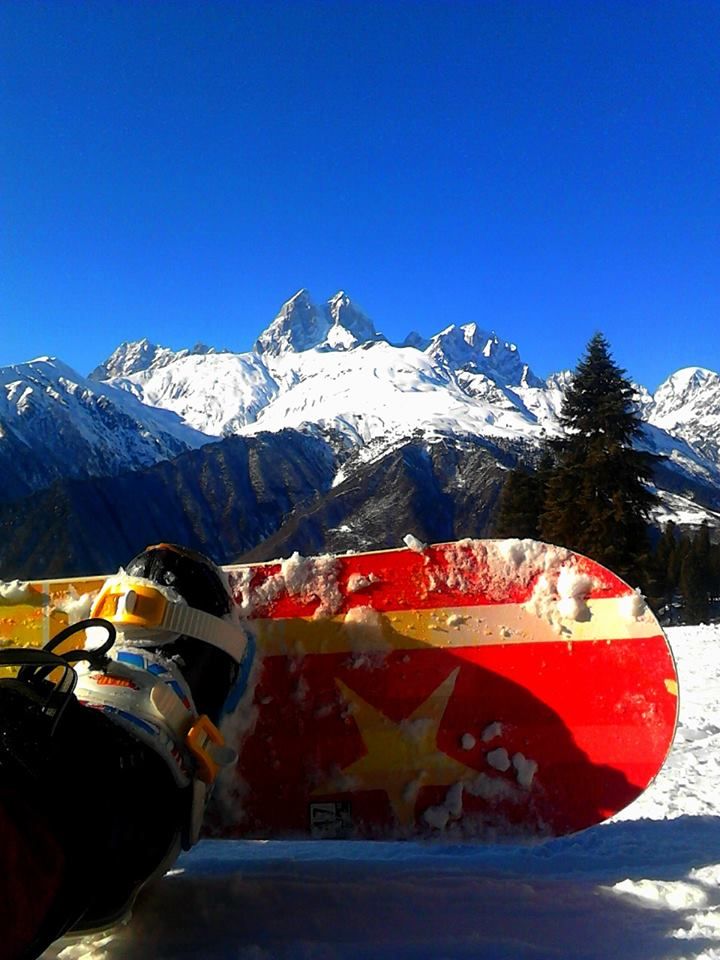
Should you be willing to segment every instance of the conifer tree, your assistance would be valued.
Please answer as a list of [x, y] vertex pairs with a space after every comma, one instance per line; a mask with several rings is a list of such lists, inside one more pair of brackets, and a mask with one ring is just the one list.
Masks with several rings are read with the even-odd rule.
[[537, 539], [539, 535], [539, 519], [544, 497], [541, 480], [536, 472], [517, 466], [509, 473], [502, 490], [498, 517], [495, 526], [495, 535], [499, 537], [509, 537]]
[[709, 601], [713, 585], [711, 548], [709, 525], [705, 519], [702, 524], [693, 541], [692, 549], [697, 558], [698, 565], [702, 571], [701, 579], [702, 591], [707, 601]]
[[692, 540], [688, 540], [688, 546], [682, 559], [680, 571], [680, 588], [683, 595], [686, 619], [693, 624], [708, 619], [711, 601], [714, 591], [713, 564], [713, 548], [711, 543], [708, 524], [705, 520]]
[[691, 623], [698, 623], [707, 619], [709, 607], [706, 585], [707, 579], [700, 552], [695, 547], [695, 541], [683, 560], [680, 573], [680, 586], [684, 600], [686, 620]]
[[647, 587], [647, 595], [653, 607], [657, 610], [668, 607], [672, 602], [678, 583], [678, 573], [676, 569], [676, 558], [678, 550], [678, 537], [676, 525], [671, 519], [665, 526], [655, 548], [650, 566], [650, 575]]
[[632, 447], [641, 432], [641, 421], [635, 403], [635, 390], [623, 371], [612, 359], [608, 342], [600, 333], [591, 339], [566, 392], [560, 418], [564, 433], [563, 439], [553, 442], [558, 460], [549, 480], [540, 529], [542, 538], [589, 555], [636, 584], [641, 579], [649, 548], [647, 533], [649, 511], [656, 499], [647, 486], [651, 476], [652, 458]]

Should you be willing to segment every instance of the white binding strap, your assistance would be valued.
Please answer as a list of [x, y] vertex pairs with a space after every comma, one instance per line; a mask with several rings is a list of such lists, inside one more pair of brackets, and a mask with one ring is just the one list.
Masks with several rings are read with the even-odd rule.
[[246, 632], [236, 623], [191, 607], [182, 600], [176, 599], [177, 595], [161, 588], [149, 581], [121, 575], [107, 579], [96, 598], [91, 611], [91, 616], [107, 619], [123, 632], [138, 629], [152, 632], [160, 630], [179, 635], [187, 635], [210, 644], [223, 651], [239, 663], [243, 659], [247, 644]]
[[206, 642], [222, 650], [238, 662], [242, 660], [247, 644], [247, 637], [242, 628], [237, 625], [208, 613], [185, 605], [181, 603], [168, 602], [161, 626], [168, 631], [193, 637]]

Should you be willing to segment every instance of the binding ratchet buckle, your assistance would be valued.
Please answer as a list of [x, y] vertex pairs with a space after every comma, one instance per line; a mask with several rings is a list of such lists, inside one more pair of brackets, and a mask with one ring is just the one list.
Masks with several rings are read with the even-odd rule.
[[213, 784], [220, 769], [235, 758], [235, 752], [226, 746], [222, 734], [206, 715], [201, 715], [193, 724], [186, 737], [186, 745], [195, 759], [197, 766], [197, 775], [205, 784]]
[[110, 578], [103, 585], [92, 607], [93, 616], [105, 619], [119, 627], [123, 626], [149, 628], [162, 628], [169, 601], [158, 589], [146, 584], [119, 578]]
[[161, 590], [148, 581], [124, 575], [118, 575], [105, 581], [93, 604], [91, 616], [106, 619], [120, 630], [138, 628], [148, 630], [160, 630], [177, 635], [187, 635], [206, 642], [224, 651], [239, 663], [242, 659], [247, 645], [246, 634], [240, 625], [189, 606], [182, 600], [171, 599]]

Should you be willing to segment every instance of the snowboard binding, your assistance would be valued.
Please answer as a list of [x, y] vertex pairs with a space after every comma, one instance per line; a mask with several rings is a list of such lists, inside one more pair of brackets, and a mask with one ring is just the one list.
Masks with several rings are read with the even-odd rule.
[[[0, 666], [20, 666], [17, 678], [0, 679], [0, 773], [6, 781], [21, 784], [28, 798], [49, 792], [64, 776], [70, 785], [58, 805], [58, 831], [76, 803], [113, 800], [113, 817], [98, 819], [99, 847], [111, 861], [113, 881], [101, 892], [85, 890], [94, 901], [82, 908], [82, 895], [73, 896], [58, 936], [71, 927], [75, 933], [106, 927], [126, 915], [141, 885], [168, 869], [180, 851], [197, 842], [206, 805], [219, 771], [236, 758], [219, 729], [226, 710], [237, 703], [248, 675], [252, 651], [242, 626], [233, 618], [234, 606], [220, 571], [202, 555], [165, 543], [144, 550], [122, 572], [106, 581], [95, 600], [90, 617], [63, 630], [42, 649], [9, 649], [0, 651]], [[71, 863], [82, 859], [69, 834], [62, 837]], [[58, 652], [83, 630], [86, 640], [82, 649]], [[72, 886], [80, 890], [87, 863], [73, 870]]]

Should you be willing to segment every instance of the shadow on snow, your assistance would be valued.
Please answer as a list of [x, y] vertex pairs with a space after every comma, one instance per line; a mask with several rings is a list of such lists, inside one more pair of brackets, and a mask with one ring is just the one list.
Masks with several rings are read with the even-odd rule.
[[[615, 822], [534, 847], [500, 846], [483, 847], [339, 842], [264, 843], [216, 841], [203, 843], [139, 901], [132, 925], [120, 930], [87, 958], [113, 960], [152, 956], [158, 960], [188, 960], [200, 956], [209, 960], [240, 960], [356, 958], [522, 960], [560, 958], [578, 960], [674, 960], [720, 944], [720, 934], [683, 939], [694, 917], [720, 907], [720, 896], [714, 887], [687, 877], [692, 869], [720, 863], [720, 818], [684, 816], [673, 820]], [[671, 906], [611, 890], [613, 885], [627, 878], [686, 884], [692, 896]], [[60, 956], [60, 946], [47, 957]]]

